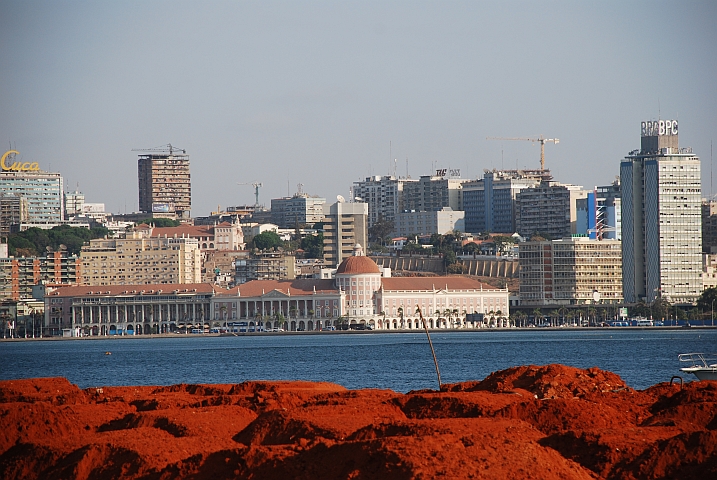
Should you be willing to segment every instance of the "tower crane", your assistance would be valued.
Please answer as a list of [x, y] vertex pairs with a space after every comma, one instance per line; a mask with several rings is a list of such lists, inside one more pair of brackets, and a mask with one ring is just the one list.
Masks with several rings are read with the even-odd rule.
[[147, 152], [155, 152], [173, 155], [174, 151], [181, 151], [182, 154], [186, 154], [186, 150], [172, 146], [171, 143], [157, 147], [145, 149], [133, 149], [130, 151]]
[[254, 204], [255, 209], [259, 209], [259, 188], [263, 186], [264, 185], [260, 182], [253, 182], [251, 183], [248, 182], [244, 183], [238, 183], [238, 185], [250, 185], [254, 187], [255, 191], [255, 206]]
[[539, 142], [541, 147], [541, 155], [540, 160], [541, 170], [545, 170], [545, 162], [544, 147], [546, 142], [552, 142], [555, 144], [559, 144], [559, 139], [555, 138], [554, 139], [544, 138], [542, 134], [537, 138], [515, 137], [487, 137], [486, 140], [517, 140], [524, 141]]

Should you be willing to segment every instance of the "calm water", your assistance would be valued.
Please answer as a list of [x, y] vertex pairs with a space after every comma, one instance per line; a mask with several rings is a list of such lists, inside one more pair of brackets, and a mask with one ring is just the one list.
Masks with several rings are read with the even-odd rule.
[[[425, 334], [331, 334], [318, 335], [289, 335], [226, 337], [181, 336], [166, 338], [0, 342], [0, 379], [63, 376], [82, 388], [115, 385], [168, 385], [180, 383], [238, 383], [248, 380], [280, 380], [291, 379], [334, 382], [349, 388], [386, 388], [401, 392], [424, 388], [436, 388], [436, 374]], [[483, 379], [493, 371], [519, 365], [559, 363], [582, 368], [597, 367], [617, 373], [632, 387], [642, 389], [680, 373], [677, 358], [678, 353], [717, 351], [717, 330], [690, 329], [672, 330], [654, 329], [622, 331], [606, 329], [585, 331], [535, 331], [433, 333], [432, 338], [444, 383]]]

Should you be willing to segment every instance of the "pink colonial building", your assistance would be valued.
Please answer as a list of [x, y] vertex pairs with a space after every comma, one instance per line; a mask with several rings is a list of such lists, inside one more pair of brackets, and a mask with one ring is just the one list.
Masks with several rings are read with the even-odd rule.
[[344, 325], [360, 325], [366, 328], [379, 330], [416, 329], [423, 328], [418, 311], [420, 310], [429, 328], [479, 328], [488, 323], [506, 326], [509, 313], [508, 290], [496, 288], [467, 277], [460, 276], [391, 278], [389, 271], [383, 272], [372, 259], [363, 255], [362, 248], [358, 244], [353, 255], [340, 264], [333, 280], [303, 279], [280, 281], [251, 281], [214, 297], [212, 311], [215, 320], [235, 318], [246, 323], [251, 331], [252, 327], [279, 328], [286, 330], [319, 330], [326, 327], [340, 328]]

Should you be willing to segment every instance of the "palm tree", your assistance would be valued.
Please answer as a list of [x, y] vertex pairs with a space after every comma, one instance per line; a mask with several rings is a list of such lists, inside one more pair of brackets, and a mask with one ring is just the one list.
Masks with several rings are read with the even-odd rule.
[[543, 316], [542, 312], [540, 308], [535, 308], [533, 311], [533, 313], [535, 321], [536, 326], [538, 326], [540, 324], [540, 320], [542, 320]]
[[559, 322], [560, 313], [557, 309], [553, 309], [549, 314], [551, 318], [551, 326], [557, 326]]
[[590, 319], [592, 316], [594, 320], [594, 318], [596, 314], [597, 311], [595, 307], [591, 306], [590, 305], [587, 309], [588, 323], [589, 326], [591, 324]]
[[404, 311], [403, 307], [399, 307], [397, 311], [399, 316], [401, 320], [401, 327], [402, 329], [405, 328], [404, 321]]

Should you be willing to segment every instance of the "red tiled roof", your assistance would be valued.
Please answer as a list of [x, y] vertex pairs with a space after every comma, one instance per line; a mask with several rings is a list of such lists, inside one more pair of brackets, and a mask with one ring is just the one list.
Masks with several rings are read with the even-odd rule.
[[199, 283], [197, 284], [149, 284], [127, 285], [84, 286], [75, 286], [61, 287], [48, 294], [50, 296], [58, 296], [65, 297], [95, 295], [103, 296], [132, 295], [139, 295], [143, 290], [145, 295], [151, 295], [166, 294], [173, 294], [177, 289], [178, 293], [221, 293], [227, 291], [213, 284], [205, 283]]
[[257, 280], [251, 281], [233, 288], [222, 294], [231, 295], [236, 295], [238, 290], [241, 297], [257, 297], [275, 290], [285, 294], [289, 294], [293, 296], [308, 295], [313, 294], [314, 290], [318, 293], [339, 293], [335, 287], [332, 279], [296, 279], [294, 280]]
[[365, 256], [350, 256], [341, 263], [338, 268], [336, 274], [376, 274], [380, 273], [379, 267], [377, 265], [373, 260]]
[[425, 290], [427, 291], [448, 289], [449, 290], [482, 290], [486, 291], [493, 290], [499, 290], [492, 286], [468, 277], [454, 276], [444, 276], [440, 277], [398, 277], [382, 278], [382, 288], [387, 291], [406, 290]]
[[180, 237], [184, 236], [187, 237], [199, 237], [214, 236], [214, 226], [201, 226], [181, 225], [176, 227], [155, 227], [152, 231], [151, 237], [166, 237], [171, 238], [175, 236]]

